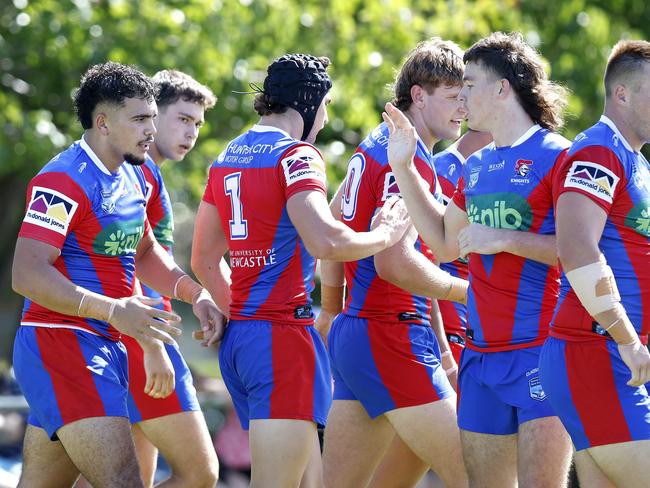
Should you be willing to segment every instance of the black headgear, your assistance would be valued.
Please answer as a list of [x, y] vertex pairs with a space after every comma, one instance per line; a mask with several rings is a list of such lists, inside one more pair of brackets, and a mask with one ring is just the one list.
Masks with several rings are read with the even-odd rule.
[[297, 111], [302, 117], [304, 124], [301, 140], [305, 140], [313, 126], [318, 109], [325, 96], [332, 86], [331, 80], [322, 62], [314, 56], [302, 54], [287, 54], [275, 60], [267, 69], [267, 76], [264, 82], [264, 92], [273, 102], [285, 105]]

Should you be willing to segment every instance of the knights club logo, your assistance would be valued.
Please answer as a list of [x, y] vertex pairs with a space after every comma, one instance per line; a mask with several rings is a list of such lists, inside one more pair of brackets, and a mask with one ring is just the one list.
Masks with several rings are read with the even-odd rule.
[[515, 164], [515, 176], [526, 177], [530, 171], [530, 166], [532, 166], [533, 162], [532, 160], [518, 159]]
[[565, 187], [571, 187], [580, 189], [603, 200], [608, 203], [612, 203], [615, 190], [620, 178], [607, 168], [599, 164], [585, 161], [574, 161], [565, 179], [564, 184]]

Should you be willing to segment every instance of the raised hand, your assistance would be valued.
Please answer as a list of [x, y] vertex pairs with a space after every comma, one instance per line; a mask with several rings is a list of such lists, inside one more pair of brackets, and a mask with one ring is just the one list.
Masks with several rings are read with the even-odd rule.
[[416, 151], [417, 135], [415, 128], [404, 114], [391, 103], [385, 104], [385, 112], [382, 113], [382, 117], [388, 127], [389, 132], [388, 153], [388, 160], [390, 165], [393, 170], [399, 170], [407, 167], [412, 161]]

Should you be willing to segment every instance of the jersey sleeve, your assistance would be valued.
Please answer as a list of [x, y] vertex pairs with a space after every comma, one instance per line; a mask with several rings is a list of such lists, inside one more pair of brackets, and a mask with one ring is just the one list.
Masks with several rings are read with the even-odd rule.
[[466, 212], [466, 203], [464, 189], [465, 184], [464, 181], [464, 176], [460, 176], [455, 190], [451, 199], [457, 207], [461, 210]]
[[67, 236], [78, 224], [89, 209], [88, 199], [83, 189], [66, 174], [53, 172], [40, 174], [31, 180], [27, 190], [26, 201], [26, 212], [19, 233], [19, 237], [34, 239], [51, 245], [60, 250], [63, 246]]
[[321, 154], [315, 147], [307, 144], [299, 144], [293, 146], [283, 153], [277, 166], [278, 176], [281, 183], [285, 191], [285, 198], [288, 199], [295, 194], [303, 191], [312, 190], [319, 191], [327, 195], [326, 184], [326, 180], [325, 163]]
[[213, 188], [216, 176], [214, 174], [215, 170], [211, 167], [209, 171], [208, 180], [205, 187], [204, 193], [202, 199], [203, 201], [212, 205], [216, 207], [216, 202], [213, 195]]
[[625, 176], [624, 168], [616, 154], [609, 148], [602, 146], [589, 146], [579, 150], [565, 158], [555, 178], [553, 192], [556, 202], [560, 195], [566, 192], [576, 192], [584, 195], [605, 210], [608, 215], [617, 192], [620, 180]]

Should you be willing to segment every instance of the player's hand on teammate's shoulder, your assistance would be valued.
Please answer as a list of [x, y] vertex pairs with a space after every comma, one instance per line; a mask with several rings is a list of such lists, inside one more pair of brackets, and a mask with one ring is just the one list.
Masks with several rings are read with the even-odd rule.
[[385, 202], [382, 208], [377, 212], [373, 218], [371, 225], [372, 230], [384, 232], [386, 236], [386, 248], [390, 247], [400, 241], [411, 224], [406, 207], [400, 196], [391, 196]]
[[146, 383], [144, 389], [144, 393], [154, 398], [164, 398], [170, 395], [175, 389], [175, 374], [173, 366], [164, 346], [161, 341], [147, 337], [139, 341], [143, 349], [143, 360], [146, 377]]
[[201, 331], [193, 332], [193, 337], [197, 340], [201, 340], [201, 346], [208, 347], [215, 344], [222, 339], [226, 327], [227, 319], [215, 303], [208, 291], [205, 289], [193, 299], [192, 304], [193, 311], [195, 315], [199, 320], [201, 327]]
[[634, 387], [643, 385], [650, 381], [650, 353], [647, 347], [639, 341], [634, 341], [633, 343], [624, 345], [620, 344], [618, 346], [619, 353], [622, 359], [631, 371], [631, 377], [627, 384]]
[[180, 317], [174, 313], [153, 308], [153, 305], [159, 304], [162, 300], [141, 296], [131, 296], [118, 299], [108, 321], [114, 327], [119, 331], [138, 339], [148, 336], [169, 344], [175, 344], [173, 337], [181, 335], [181, 329], [173, 325], [180, 322]]
[[503, 229], [496, 229], [477, 223], [472, 223], [460, 230], [458, 237], [460, 257], [464, 258], [471, 253], [484, 254], [494, 254], [504, 251], [504, 246], [501, 239]]
[[416, 130], [404, 113], [389, 102], [385, 106], [385, 112], [382, 113], [382, 117], [387, 126], [389, 131], [388, 154], [388, 160], [391, 167], [394, 171], [406, 168], [412, 161], [416, 151], [417, 137]]

